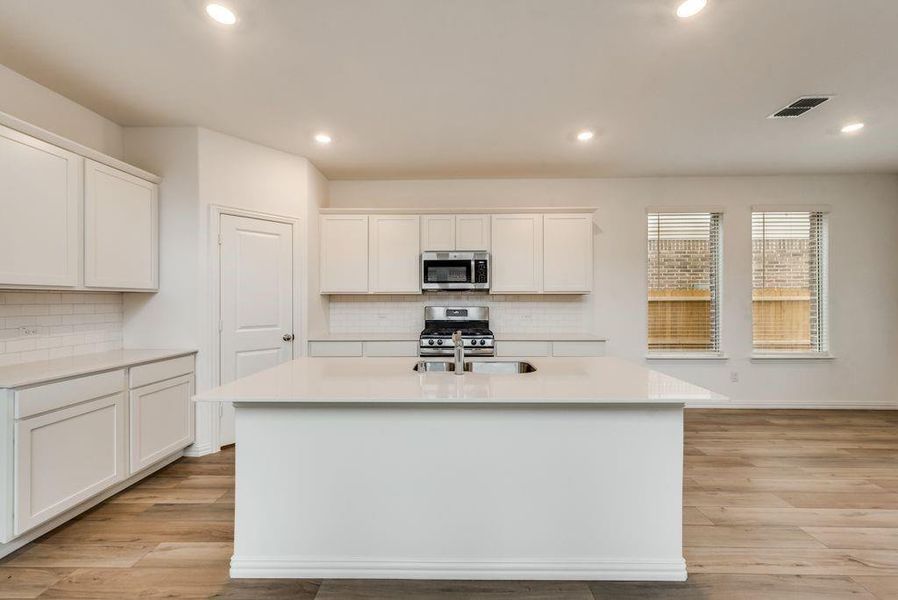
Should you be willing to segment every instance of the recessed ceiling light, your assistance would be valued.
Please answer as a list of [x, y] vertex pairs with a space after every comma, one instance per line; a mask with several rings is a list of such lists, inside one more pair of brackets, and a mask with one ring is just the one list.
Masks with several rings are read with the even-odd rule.
[[852, 133], [857, 132], [864, 128], [865, 124], [862, 122], [856, 122], [847, 124], [842, 127], [841, 130], [842, 133]]
[[583, 142], [591, 140], [594, 136], [594, 132], [589, 130], [584, 130], [579, 132], [578, 132], [576, 136], [579, 141]]
[[708, 0], [684, 0], [678, 7], [676, 11], [677, 16], [681, 18], [688, 18], [695, 15], [705, 8]]
[[320, 144], [327, 144], [331, 143], [332, 139], [330, 135], [323, 133], [319, 133], [314, 136], [315, 141]]
[[220, 4], [214, 3], [206, 4], [206, 8], [205, 8], [207, 15], [217, 22], [224, 25], [234, 25], [237, 20], [236, 14], [228, 8]]

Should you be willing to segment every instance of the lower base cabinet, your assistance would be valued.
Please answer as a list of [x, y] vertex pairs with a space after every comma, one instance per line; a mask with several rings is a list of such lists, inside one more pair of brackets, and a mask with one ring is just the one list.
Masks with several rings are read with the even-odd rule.
[[194, 408], [191, 399], [194, 394], [194, 376], [190, 374], [162, 381], [131, 390], [130, 395], [130, 475], [145, 468], [192, 443], [194, 435]]
[[192, 399], [195, 390], [194, 355], [183, 356], [31, 386], [0, 390], [0, 557], [6, 544], [71, 510], [133, 476], [163, 462], [191, 444], [194, 439], [194, 407]]
[[123, 392], [18, 421], [15, 426], [15, 477], [14, 534], [19, 535], [125, 479], [126, 475], [125, 397]]

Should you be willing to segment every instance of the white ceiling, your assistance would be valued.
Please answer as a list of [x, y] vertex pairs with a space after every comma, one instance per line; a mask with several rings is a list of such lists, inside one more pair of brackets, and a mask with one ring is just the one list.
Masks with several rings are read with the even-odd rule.
[[[689, 21], [674, 17], [677, 0], [230, 0], [242, 19], [235, 29], [215, 25], [203, 15], [201, 0], [0, 0], [0, 62], [123, 125], [199, 125], [309, 157], [330, 178], [489, 177], [501, 176], [613, 176], [898, 171], [898, 0], [709, 0], [708, 9]], [[802, 94], [833, 93], [837, 97], [799, 120], [768, 121], [765, 117]], [[868, 123], [855, 137], [838, 134], [839, 126], [856, 118]], [[572, 139], [580, 128], [595, 128], [598, 136], [588, 145]], [[311, 140], [317, 131], [331, 132], [335, 143], [323, 148]]]

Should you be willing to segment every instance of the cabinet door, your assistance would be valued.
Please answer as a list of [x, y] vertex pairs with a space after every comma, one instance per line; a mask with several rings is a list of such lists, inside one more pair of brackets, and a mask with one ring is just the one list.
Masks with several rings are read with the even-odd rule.
[[85, 196], [84, 231], [85, 249], [84, 282], [86, 287], [154, 290], [158, 288], [158, 185], [91, 160], [85, 160]]
[[457, 215], [455, 218], [455, 239], [456, 245], [455, 249], [461, 251], [490, 251], [490, 215]]
[[419, 217], [414, 215], [371, 215], [369, 219], [369, 273], [370, 291], [374, 293], [408, 293], [421, 294], [419, 259], [420, 237], [420, 228]]
[[125, 400], [123, 392], [71, 407], [16, 421], [15, 429], [15, 534], [22, 534], [126, 478], [125, 411]]
[[130, 391], [130, 473], [133, 474], [167, 456], [184, 448], [192, 443], [194, 438], [194, 408], [191, 398], [194, 393], [194, 375], [190, 374], [154, 383]]
[[425, 215], [421, 217], [421, 251], [450, 251], [456, 249], [456, 223], [455, 218], [451, 215]]
[[83, 159], [74, 154], [7, 128], [0, 127], [0, 233], [0, 284], [59, 287], [71, 287], [79, 285], [81, 246], [80, 216], [82, 193]]
[[492, 276], [491, 293], [540, 293], [542, 289], [542, 252], [543, 216], [536, 214], [504, 214], [491, 216], [492, 258]]
[[320, 293], [367, 293], [369, 268], [368, 217], [364, 215], [325, 215], [320, 218]]
[[543, 290], [548, 293], [588, 293], [592, 290], [593, 272], [593, 231], [591, 214], [544, 214]]

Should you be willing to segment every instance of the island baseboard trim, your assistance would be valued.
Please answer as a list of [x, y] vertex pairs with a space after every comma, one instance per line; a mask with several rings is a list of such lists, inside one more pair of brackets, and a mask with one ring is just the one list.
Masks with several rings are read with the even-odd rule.
[[476, 561], [467, 562], [447, 561], [386, 561], [340, 560], [326, 561], [284, 557], [243, 557], [233, 556], [230, 565], [230, 577], [235, 578], [357, 579], [463, 579], [486, 580], [595, 580], [618, 581], [686, 581], [687, 575], [685, 559], [668, 561], [648, 560], [550, 561], [508, 561], [498, 562]]

